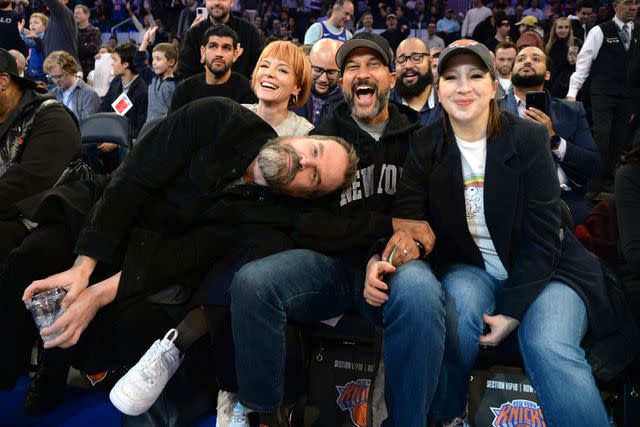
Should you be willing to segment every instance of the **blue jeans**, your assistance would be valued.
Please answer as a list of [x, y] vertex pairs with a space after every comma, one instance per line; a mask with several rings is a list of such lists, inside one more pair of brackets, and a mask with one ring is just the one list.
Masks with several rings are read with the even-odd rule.
[[337, 259], [308, 250], [290, 250], [246, 264], [236, 275], [231, 286], [231, 310], [240, 401], [248, 407], [263, 412], [272, 411], [282, 403], [285, 350], [285, 325], [288, 320], [307, 323], [331, 318], [353, 308], [384, 328], [385, 349], [384, 356], [386, 383], [386, 398], [390, 416], [385, 426], [425, 426], [429, 406], [434, 394], [444, 349], [444, 296], [439, 283], [426, 262], [413, 261], [402, 266], [389, 278], [389, 300], [380, 308], [370, 307], [363, 299], [364, 272]]
[[[527, 375], [535, 389], [548, 426], [609, 426], [608, 418], [593, 376], [580, 343], [588, 327], [588, 320], [584, 301], [567, 285], [558, 281], [551, 281], [527, 310], [518, 329], [519, 348], [523, 358]], [[446, 296], [446, 339], [444, 361], [435, 398], [431, 408], [433, 418], [437, 421], [445, 421], [462, 414], [467, 398], [469, 378], [478, 354], [480, 336], [483, 332], [483, 313], [494, 314], [496, 296], [501, 290], [503, 282], [494, 278], [483, 269], [466, 265], [453, 265], [445, 270], [440, 277]]]

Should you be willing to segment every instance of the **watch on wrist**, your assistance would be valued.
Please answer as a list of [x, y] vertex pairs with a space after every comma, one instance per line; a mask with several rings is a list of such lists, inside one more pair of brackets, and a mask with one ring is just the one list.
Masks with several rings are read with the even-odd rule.
[[561, 138], [559, 135], [555, 134], [550, 137], [550, 146], [552, 150], [555, 150], [559, 148], [561, 140]]

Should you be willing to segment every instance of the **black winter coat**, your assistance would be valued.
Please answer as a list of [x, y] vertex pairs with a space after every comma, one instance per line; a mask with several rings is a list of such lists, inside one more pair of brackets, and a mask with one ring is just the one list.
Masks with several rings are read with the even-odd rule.
[[[636, 342], [619, 349], [624, 340], [615, 341], [616, 334], [621, 330], [621, 311], [612, 304], [610, 292], [605, 285], [598, 259], [581, 245], [569, 230], [564, 230], [561, 225], [559, 184], [545, 128], [503, 112], [501, 119], [501, 134], [496, 139], [487, 141], [487, 148], [484, 202], [486, 223], [497, 253], [508, 273], [508, 277], [496, 302], [496, 313], [505, 315], [521, 320], [527, 309], [551, 280], [559, 280], [569, 285], [585, 302], [589, 319], [589, 341], [593, 347], [595, 339], [602, 343], [612, 338], [612, 344], [597, 349], [609, 353], [597, 356], [598, 360], [622, 358], [621, 367], [637, 352]], [[467, 225], [460, 151], [455, 142], [451, 128], [445, 133], [440, 122], [421, 131], [410, 149], [394, 207], [394, 216], [413, 219], [428, 219], [437, 239], [430, 261], [437, 270], [447, 265], [461, 263], [484, 267], [484, 260], [470, 233]]]
[[[11, 162], [5, 172], [0, 174], [0, 218], [4, 219], [15, 218], [18, 212], [15, 203], [46, 190], [55, 183], [74, 157], [79, 155], [81, 143], [78, 127], [70, 113], [61, 105], [56, 103], [45, 107], [35, 115], [29, 136], [22, 141], [24, 145], [18, 158]], [[56, 99], [50, 93], [39, 89], [26, 89], [19, 103], [9, 118], [0, 125], [0, 150], [7, 150], [11, 140], [23, 134], [20, 130], [42, 102], [49, 99]], [[2, 157], [6, 167], [7, 159], [13, 157], [4, 152]]]
[[122, 247], [126, 247], [121, 279], [116, 298], [152, 293], [184, 274], [211, 267], [217, 256], [223, 255], [257, 227], [265, 226], [286, 228], [290, 221], [290, 207], [266, 188], [253, 185], [236, 185], [267, 139], [277, 137], [272, 128], [249, 110], [228, 99], [211, 97], [195, 101], [171, 114], [137, 143], [115, 174], [88, 216], [76, 246], [76, 252], [107, 263], [116, 261]]

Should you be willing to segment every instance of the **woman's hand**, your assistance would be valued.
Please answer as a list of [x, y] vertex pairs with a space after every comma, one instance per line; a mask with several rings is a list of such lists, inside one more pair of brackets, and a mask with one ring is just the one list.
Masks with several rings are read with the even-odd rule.
[[366, 269], [365, 280], [363, 295], [367, 303], [375, 307], [378, 307], [384, 304], [388, 298], [386, 291], [388, 290], [388, 286], [381, 280], [385, 274], [394, 272], [396, 268], [387, 262], [381, 261], [379, 257], [376, 255], [370, 259]]
[[486, 312], [483, 316], [483, 320], [490, 328], [490, 333], [480, 336], [479, 343], [484, 346], [496, 346], [500, 344], [513, 330], [517, 328], [520, 322], [516, 319], [502, 315], [489, 316]]

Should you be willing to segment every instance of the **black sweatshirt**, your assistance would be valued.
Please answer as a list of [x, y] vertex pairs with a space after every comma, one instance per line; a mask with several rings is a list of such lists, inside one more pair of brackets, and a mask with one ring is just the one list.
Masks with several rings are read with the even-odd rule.
[[25, 57], [28, 56], [28, 49], [20, 35], [18, 28], [18, 22], [24, 18], [21, 15], [12, 10], [0, 10], [0, 48], [7, 50], [15, 49], [21, 52]]
[[365, 267], [370, 249], [380, 237], [389, 236], [393, 233], [391, 221], [391, 207], [409, 144], [416, 130], [420, 129], [420, 119], [418, 114], [410, 108], [393, 103], [389, 104], [389, 121], [379, 141], [375, 141], [369, 134], [360, 128], [351, 115], [347, 105], [344, 101], [337, 106], [332, 118], [327, 119], [322, 125], [312, 130], [312, 134], [340, 136], [354, 145], [360, 159], [358, 171], [353, 185], [341, 194], [332, 196], [316, 201], [315, 207], [302, 213], [297, 221], [294, 237], [298, 246], [316, 250], [331, 255], [342, 257], [344, 261], [361, 268]]
[[241, 104], [250, 104], [257, 103], [257, 99], [251, 88], [251, 83], [247, 78], [240, 74], [232, 72], [230, 78], [226, 83], [217, 85], [207, 85], [205, 78], [205, 73], [203, 72], [182, 81], [178, 84], [174, 92], [168, 112], [170, 113], [176, 110], [190, 102], [201, 98], [213, 96], [224, 97], [229, 98]]

